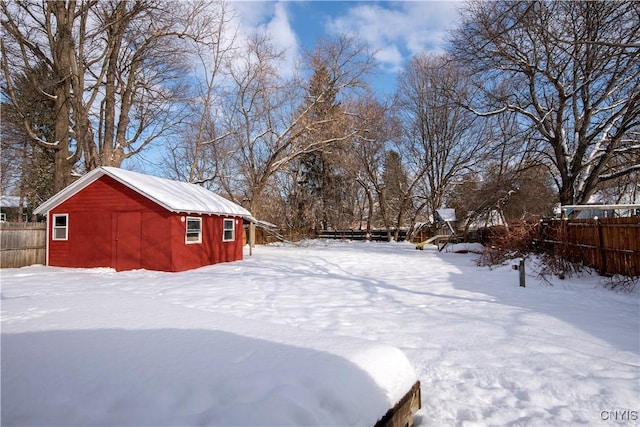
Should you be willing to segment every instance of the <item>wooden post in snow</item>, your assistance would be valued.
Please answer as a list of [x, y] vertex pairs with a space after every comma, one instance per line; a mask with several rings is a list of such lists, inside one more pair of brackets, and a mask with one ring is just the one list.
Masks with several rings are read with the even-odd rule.
[[250, 251], [249, 255], [251, 256], [252, 255], [252, 251], [255, 244], [255, 223], [250, 221], [249, 226], [249, 247]]
[[606, 256], [603, 239], [602, 226], [600, 219], [598, 217], [594, 217], [594, 222], [596, 234], [595, 239], [595, 244], [598, 260], [598, 271], [601, 276], [603, 276], [607, 274]]

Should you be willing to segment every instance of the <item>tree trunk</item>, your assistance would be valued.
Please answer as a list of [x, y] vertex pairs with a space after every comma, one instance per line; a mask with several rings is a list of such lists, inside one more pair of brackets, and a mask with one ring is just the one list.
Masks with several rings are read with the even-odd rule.
[[73, 52], [73, 41], [72, 28], [74, 16], [74, 1], [67, 9], [65, 2], [53, 1], [49, 3], [56, 20], [57, 30], [56, 34], [57, 38], [56, 43], [53, 47], [53, 53], [56, 57], [54, 61], [55, 66], [54, 73], [56, 79], [55, 94], [55, 108], [56, 114], [54, 132], [57, 145], [55, 149], [54, 164], [54, 192], [58, 192], [67, 186], [70, 182], [71, 177], [72, 161], [70, 161], [69, 140], [71, 101], [70, 79], [71, 59]]

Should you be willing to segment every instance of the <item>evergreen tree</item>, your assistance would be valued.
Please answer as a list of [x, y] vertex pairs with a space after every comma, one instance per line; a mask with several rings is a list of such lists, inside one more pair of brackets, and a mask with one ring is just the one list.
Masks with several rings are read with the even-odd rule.
[[[303, 154], [299, 160], [299, 164], [295, 205], [297, 217], [295, 221], [300, 228], [326, 229], [336, 222], [333, 214], [340, 203], [340, 180], [337, 173], [340, 148], [336, 143], [326, 147]], [[305, 137], [314, 140], [324, 140], [333, 138], [336, 133], [334, 119], [340, 111], [340, 105], [337, 99], [337, 90], [329, 72], [324, 65], [320, 65], [315, 71], [310, 81], [309, 88], [309, 103], [313, 103], [312, 109], [309, 115], [309, 122], [315, 124], [308, 131]]]
[[18, 193], [21, 201], [20, 208], [28, 206], [35, 207], [53, 195], [54, 191], [54, 161], [55, 153], [53, 147], [48, 149], [37, 143], [29, 136], [25, 128], [25, 122], [33, 129], [37, 129], [43, 140], [50, 141], [54, 140], [55, 105], [53, 100], [43, 94], [38, 88], [50, 85], [53, 80], [51, 72], [43, 63], [36, 68], [27, 70], [25, 74], [15, 79], [15, 92], [21, 106], [21, 113], [9, 103], [2, 103], [3, 118], [2, 123], [2, 167], [3, 191]]

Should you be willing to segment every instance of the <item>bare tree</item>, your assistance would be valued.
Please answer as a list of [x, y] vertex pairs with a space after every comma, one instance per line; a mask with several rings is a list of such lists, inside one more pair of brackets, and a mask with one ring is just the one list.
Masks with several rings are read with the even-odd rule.
[[550, 216], [556, 203], [556, 197], [551, 176], [547, 168], [542, 165], [533, 164], [505, 166], [498, 163], [489, 164], [479, 173], [471, 173], [464, 176], [456, 185], [457, 191], [451, 195], [448, 203], [449, 207], [455, 208], [459, 224], [463, 224], [466, 232], [472, 224], [483, 227], [497, 225], [493, 222], [497, 218], [504, 219], [508, 224], [514, 221], [536, 221], [541, 218]]
[[[120, 2], [86, 0], [72, 1], [29, 1], [1, 2], [3, 34], [2, 43], [3, 69], [6, 81], [6, 94], [20, 115], [25, 118], [25, 128], [32, 139], [41, 146], [55, 152], [55, 189], [59, 190], [70, 182], [72, 169], [82, 158], [86, 170], [102, 165], [119, 166], [123, 160], [137, 154], [153, 141], [173, 130], [183, 117], [179, 101], [185, 74], [184, 62], [185, 40], [199, 37], [196, 17], [205, 12], [207, 3], [173, 3], [156, 0], [143, 0]], [[29, 115], [17, 102], [13, 80], [20, 72], [42, 65], [49, 69], [53, 77], [48, 86], [38, 85], [38, 89], [55, 103], [55, 132], [50, 140], [26, 119]]]
[[393, 150], [387, 150], [384, 157], [382, 176], [383, 187], [379, 199], [380, 208], [389, 240], [392, 238], [392, 227], [394, 230], [393, 240], [398, 240], [399, 230], [403, 226], [408, 212], [413, 206], [413, 186], [411, 185], [403, 164], [403, 161], [399, 153]]
[[193, 27], [198, 29], [198, 37], [187, 39], [189, 48], [185, 54], [189, 56], [194, 66], [186, 108], [188, 112], [175, 139], [167, 145], [168, 151], [164, 162], [168, 165], [168, 174], [178, 179], [207, 186], [217, 190], [221, 171], [225, 157], [225, 139], [231, 133], [226, 128], [223, 120], [224, 110], [223, 102], [226, 82], [225, 64], [232, 60], [237, 53], [237, 29], [232, 23], [235, 17], [234, 12], [227, 3], [211, 4], [206, 14], [199, 14], [194, 17]]
[[[6, 83], [5, 90], [15, 110], [22, 118], [28, 135], [42, 147], [54, 150], [55, 192], [66, 186], [70, 180], [72, 167], [80, 159], [82, 152], [81, 144], [74, 144], [70, 135], [72, 103], [71, 79], [72, 59], [75, 58], [73, 29], [76, 16], [87, 14], [91, 4], [82, 2], [77, 8], [75, 2], [68, 3], [64, 2], [1, 2], [3, 34], [0, 45], [3, 60], [2, 64]], [[54, 111], [58, 112], [51, 135], [44, 135], [29, 121], [30, 113], [22, 110], [17, 98], [12, 77], [24, 75], [21, 71], [33, 69], [38, 66], [44, 66], [50, 70], [52, 80], [48, 86], [39, 88], [42, 94], [54, 102]]]
[[[298, 78], [285, 79], [278, 73], [277, 66], [283, 55], [273, 49], [267, 37], [255, 34], [248, 42], [240, 56], [230, 61], [228, 68], [232, 83], [227, 100], [227, 127], [231, 133], [228, 138], [235, 149], [228, 155], [233, 159], [220, 179], [227, 192], [243, 199], [255, 215], [260, 215], [262, 207], [269, 202], [262, 197], [265, 188], [273, 183], [274, 176], [289, 166], [294, 159], [340, 141], [346, 141], [355, 131], [347, 127], [340, 128], [342, 132], [323, 138], [307, 138], [317, 127], [341, 119], [336, 116], [330, 118], [313, 116], [316, 107], [324, 102], [327, 94], [321, 93], [312, 98], [307, 98], [305, 86]], [[332, 43], [321, 44], [312, 57], [323, 63], [333, 83], [331, 87], [339, 93], [361, 86], [363, 77], [373, 65], [373, 60], [365, 45], [352, 38], [340, 37]]]
[[230, 81], [227, 87], [224, 100], [227, 107], [223, 117], [225, 129], [229, 130], [229, 135], [221, 141], [227, 144], [229, 151], [221, 153], [226, 159], [220, 158], [215, 161], [222, 167], [220, 175], [220, 184], [228, 195], [247, 205], [252, 213], [256, 214], [260, 203], [260, 194], [281, 165], [273, 166], [280, 158], [280, 148], [287, 140], [280, 135], [282, 114], [286, 110], [288, 105], [283, 96], [290, 88], [289, 83], [281, 79], [276, 68], [277, 64], [282, 58], [282, 53], [275, 51], [266, 36], [260, 36], [256, 34], [239, 47], [238, 55], [225, 60], [225, 65]]
[[[473, 0], [466, 10], [462, 24], [452, 40], [454, 58], [481, 77], [483, 96], [475, 98], [474, 110], [484, 116], [510, 111], [515, 113], [534, 130], [541, 145], [539, 153], [547, 158], [547, 165], [553, 170], [561, 204], [586, 203], [601, 183], [640, 170], [640, 163], [626, 163], [615, 159], [640, 149], [637, 139], [640, 113], [640, 42], [640, 3], [607, 1], [592, 2], [508, 1], [481, 2]], [[511, 88], [510, 92], [495, 89], [506, 84]]]
[[358, 132], [351, 140], [350, 156], [352, 161], [350, 163], [351, 171], [354, 181], [358, 183], [364, 192], [366, 211], [366, 228], [369, 232], [374, 227], [384, 226], [387, 230], [391, 239], [392, 215], [389, 211], [386, 197], [388, 193], [386, 189], [383, 175], [385, 158], [389, 142], [398, 139], [400, 130], [391, 112], [391, 108], [375, 99], [372, 95], [368, 95], [353, 103], [349, 106], [349, 110], [353, 112], [352, 119]]
[[[101, 24], [97, 29], [103, 41], [98, 43], [94, 37], [88, 37], [84, 50], [90, 46], [99, 53], [95, 66], [84, 73], [78, 72], [78, 88], [89, 88], [86, 102], [78, 105], [79, 116], [88, 117], [101, 125], [94, 129], [87, 123], [85, 162], [88, 170], [103, 165], [120, 166], [123, 160], [137, 154], [160, 136], [169, 134], [184, 117], [181, 107], [180, 98], [184, 94], [183, 77], [188, 70], [184, 52], [187, 45], [184, 40], [191, 40], [200, 36], [195, 19], [206, 12], [205, 4], [173, 3], [158, 1], [136, 1], [132, 2], [99, 2], [95, 10], [95, 16]], [[92, 76], [98, 76], [94, 83]], [[83, 46], [79, 45], [81, 55]]]
[[[605, 181], [598, 186], [598, 202], [607, 203], [620, 203], [624, 204], [629, 203], [636, 203], [640, 198], [640, 170], [631, 173], [622, 175]], [[618, 156], [612, 164], [610, 170], [614, 171], [626, 166], [640, 163], [640, 150], [626, 152], [622, 155]]]
[[449, 195], [448, 205], [456, 209], [457, 217], [468, 225], [477, 222], [478, 217], [491, 218], [492, 212], [498, 212], [507, 220], [526, 220], [537, 219], [550, 214], [552, 205], [557, 202], [557, 194], [550, 192], [552, 182], [552, 175], [539, 150], [540, 143], [530, 128], [521, 125], [517, 113], [505, 112], [501, 114], [483, 118], [487, 141], [491, 141], [489, 149], [482, 161], [473, 172], [456, 181], [454, 194]]
[[423, 202], [417, 207], [418, 211], [428, 207], [432, 218], [436, 217], [436, 210], [443, 206], [457, 179], [480, 164], [484, 154], [491, 145], [491, 140], [484, 130], [476, 116], [462, 106], [469, 95], [470, 83], [462, 70], [445, 56], [423, 54], [415, 57], [407, 66], [399, 78], [397, 94], [397, 107], [405, 134], [402, 151], [405, 155], [411, 177], [410, 186], [419, 190]]

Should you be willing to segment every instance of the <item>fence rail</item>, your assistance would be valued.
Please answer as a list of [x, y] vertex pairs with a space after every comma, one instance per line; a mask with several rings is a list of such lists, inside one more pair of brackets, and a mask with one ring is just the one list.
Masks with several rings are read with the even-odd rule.
[[[366, 240], [375, 241], [389, 241], [389, 236], [386, 230], [370, 230], [369, 232], [366, 230], [319, 230], [316, 236], [317, 238], [341, 240], [355, 240], [362, 241]], [[398, 233], [398, 241], [402, 241], [406, 239], [407, 234], [406, 230], [401, 229]], [[390, 233], [393, 238], [395, 230]]]
[[45, 264], [46, 260], [46, 223], [0, 223], [0, 268], [14, 268], [37, 264]]
[[625, 218], [584, 219], [578, 220], [554, 220], [541, 222], [539, 240], [545, 248], [573, 262], [578, 262], [595, 269], [602, 275], [611, 275], [640, 276], [640, 218], [636, 217]]

